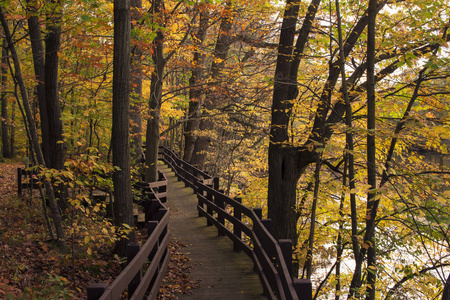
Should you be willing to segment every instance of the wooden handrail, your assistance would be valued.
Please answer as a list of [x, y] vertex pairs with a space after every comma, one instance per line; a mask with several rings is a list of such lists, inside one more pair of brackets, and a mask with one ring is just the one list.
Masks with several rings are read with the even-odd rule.
[[[144, 196], [148, 196], [144, 200], [147, 225], [148, 238], [142, 247], [134, 243], [128, 243], [128, 249], [138, 246], [139, 250], [128, 262], [126, 267], [110, 285], [104, 284], [92, 284], [88, 287], [87, 294], [87, 300], [107, 300], [120, 299], [124, 291], [128, 288], [129, 298], [139, 300], [144, 298], [149, 299], [156, 299], [157, 294], [163, 278], [167, 270], [171, 253], [168, 249], [169, 235], [168, 231], [169, 215], [169, 211], [163, 203], [167, 196], [167, 180], [162, 172], [158, 182], [144, 184], [140, 187], [148, 190], [143, 192]], [[146, 271], [143, 278], [141, 274], [145, 265]]]
[[[160, 152], [164, 161], [172, 168], [179, 179], [192, 188], [197, 195], [198, 201], [197, 208], [200, 216], [204, 216], [207, 220], [207, 224], [216, 226], [220, 234], [228, 236], [233, 242], [235, 250], [241, 250], [251, 258], [258, 273], [266, 295], [269, 299], [292, 300], [300, 299], [305, 300], [312, 300], [311, 282], [307, 280], [293, 280], [291, 276], [292, 256], [292, 248], [286, 247], [286, 240], [276, 241], [269, 229], [271, 225], [270, 220], [261, 220], [255, 211], [243, 205], [236, 199], [232, 199], [218, 190], [218, 180], [182, 160], [171, 150], [165, 147], [160, 147]], [[242, 214], [250, 219], [252, 224], [247, 225], [241, 221]], [[225, 220], [232, 224], [233, 230], [228, 229], [225, 225]], [[233, 214], [229, 213], [225, 208], [227, 206], [233, 207]], [[242, 233], [247, 236], [247, 240], [242, 237]], [[251, 246], [245, 241], [250, 240]], [[285, 252], [279, 244], [283, 245]]]

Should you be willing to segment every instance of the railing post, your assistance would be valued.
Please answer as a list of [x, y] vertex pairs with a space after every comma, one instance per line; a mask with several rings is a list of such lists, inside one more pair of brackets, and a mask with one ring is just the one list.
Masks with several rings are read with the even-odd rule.
[[[149, 238], [150, 236], [156, 228], [157, 227], [159, 222], [157, 221], [151, 221], [147, 222], [147, 232]], [[151, 252], [150, 252], [148, 257], [150, 261], [152, 261], [158, 249], [157, 248], [159, 247], [159, 241], [158, 239], [157, 245], [158, 247], [154, 247]]]
[[18, 189], [18, 195], [21, 196], [22, 194], [22, 170], [21, 168], [17, 168], [17, 173]]
[[291, 278], [293, 277], [292, 266], [292, 252], [293, 254], [292, 245], [293, 245], [292, 240], [288, 239], [280, 239], [278, 242], [280, 246], [282, 254], [288, 270]]
[[200, 184], [198, 187], [197, 194], [197, 201], [198, 201], [197, 205], [198, 217], [201, 217], [200, 209], [203, 209], [204, 207], [200, 199], [201, 196], [203, 196], [203, 188]]
[[87, 300], [97, 300], [102, 296], [105, 291], [107, 287], [107, 284], [105, 283], [93, 283], [89, 285], [87, 289]]
[[258, 218], [261, 220], [262, 218], [262, 209], [260, 208], [254, 208], [253, 210]]
[[30, 192], [31, 194], [34, 187], [34, 171], [32, 170], [27, 172], [29, 176], [30, 188]]
[[219, 181], [219, 177], [214, 177], [213, 180], [213, 189], [218, 190], [219, 188], [219, 184], [220, 186]]
[[159, 221], [163, 218], [166, 213], [168, 213], [168, 210], [166, 208], [160, 207], [156, 213], [154, 218], [152, 219]]
[[[241, 240], [242, 238], [242, 233], [238, 226], [234, 225], [233, 228], [233, 234]], [[235, 207], [233, 211], [233, 213], [234, 217], [240, 221], [242, 220], [242, 215], [241, 211]], [[233, 246], [233, 250], [236, 251], [241, 251], [242, 249], [240, 248], [238, 243], [234, 243]], [[233, 199], [239, 203], [242, 203], [242, 199], [243, 198], [237, 197]]]
[[273, 229], [272, 220], [270, 219], [262, 219], [261, 221], [264, 226], [268, 232], [272, 235], [273, 233]]
[[158, 225], [158, 221], [148, 221], [147, 224], [147, 233], [148, 237], [151, 235], [157, 226]]
[[[209, 208], [211, 207], [207, 205], [207, 214], [211, 216], [211, 217], [213, 216], [213, 212], [212, 208]], [[213, 198], [212, 194], [207, 192], [206, 199], [210, 202], [212, 202]], [[213, 224], [208, 218], [207, 221], [207, 226], [212, 226]]]
[[153, 219], [153, 215], [152, 217], [153, 211], [155, 206], [159, 205], [159, 201], [155, 199], [151, 199], [149, 200], [143, 200], [145, 201], [144, 204], [145, 222], [147, 223], [149, 221]]
[[[217, 206], [223, 210], [225, 210], [225, 205], [223, 200], [219, 198], [221, 197], [219, 195], [216, 200], [215, 202]], [[225, 218], [219, 214], [219, 211], [218, 214], [217, 218], [218, 222], [224, 226], [225, 224]], [[223, 236], [225, 235], [218, 227], [218, 236]], [[218, 192], [220, 192], [222, 195], [224, 192], [224, 190], [223, 189], [219, 189]]]
[[[139, 244], [134, 242], [130, 242], [129, 244], [128, 242], [126, 253], [127, 251], [127, 263], [130, 263], [132, 260], [138, 253], [140, 249], [140, 245]], [[128, 288], [128, 298], [130, 299], [137, 288], [140, 282], [142, 273], [142, 268], [134, 277], [132, 281], [129, 283]]]
[[312, 285], [310, 280], [308, 279], [294, 279], [293, 282], [295, 290], [299, 299], [306, 300], [312, 300]]
[[[273, 263], [274, 257], [274, 253], [272, 247], [269, 246], [270, 243], [263, 239], [264, 240], [260, 240], [262, 246], [265, 251], [269, 257], [272, 261]], [[272, 220], [270, 219], [262, 219], [261, 222], [265, 229], [272, 235], [272, 227], [273, 229]], [[261, 212], [259, 212], [257, 213], [259, 218], [261, 218], [262, 213], [262, 209]]]
[[[167, 192], [167, 182], [166, 180], [166, 185], [160, 186], [158, 192], [163, 193]], [[166, 203], [167, 201], [167, 196], [161, 198], [160, 199], [162, 203]]]

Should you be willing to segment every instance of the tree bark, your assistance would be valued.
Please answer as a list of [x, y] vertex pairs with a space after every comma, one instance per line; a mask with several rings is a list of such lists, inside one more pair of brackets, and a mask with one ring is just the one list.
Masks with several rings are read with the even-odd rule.
[[367, 57], [368, 66], [367, 69], [367, 128], [368, 132], [367, 137], [367, 168], [368, 184], [371, 188], [368, 192], [367, 199], [366, 233], [368, 233], [364, 242], [368, 245], [367, 279], [366, 300], [375, 300], [376, 264], [375, 225], [375, 219], [377, 207], [379, 202], [376, 198], [376, 178], [377, 174], [376, 155], [376, 107], [375, 84], [375, 43], [377, 4], [377, 0], [369, 0], [368, 11], [368, 20]]
[[[118, 168], [113, 174], [114, 196], [114, 218], [116, 226], [123, 228], [123, 223], [133, 228], [134, 224], [132, 202], [130, 163], [129, 120], [130, 98], [130, 45], [131, 33], [130, 10], [130, 0], [114, 1], [114, 45], [113, 68], [113, 104], [112, 145], [113, 165]], [[135, 242], [135, 237], [133, 229], [127, 234], [127, 238], [121, 238], [116, 245], [116, 253], [122, 257], [126, 255], [126, 246], [128, 242]]]
[[8, 121], [9, 119], [8, 114], [7, 91], [7, 58], [8, 50], [7, 52], [8, 42], [4, 38], [2, 48], [1, 73], [1, 128], [2, 150], [2, 154], [4, 158], [10, 158], [12, 157], [11, 153], [11, 149], [9, 141], [9, 130], [10, 126]]
[[[146, 144], [146, 153], [145, 182], [152, 182], [157, 181], [157, 166], [159, 142], [160, 137], [159, 126], [160, 112], [162, 97], [163, 77], [165, 62], [163, 50], [164, 36], [162, 30], [158, 29], [156, 37], [153, 42], [153, 52], [152, 57], [155, 68], [151, 76], [149, 107], [149, 118], [147, 121]], [[153, 5], [153, 17], [159, 19], [160, 26], [163, 27], [162, 16], [160, 16], [162, 9], [162, 0], [154, 0]]]
[[450, 300], [450, 273], [445, 283], [443, 292], [441, 300]]
[[56, 1], [51, 0], [49, 3], [51, 8], [47, 13], [47, 30], [48, 32], [45, 38], [45, 93], [49, 132], [49, 137], [50, 163], [48, 167], [58, 169], [63, 169], [64, 165], [64, 149], [63, 126], [61, 117], [61, 113], [59, 97], [58, 78], [58, 54], [60, 45], [61, 31], [60, 23], [61, 21], [61, 5], [60, 0]]
[[203, 80], [204, 64], [203, 65], [204, 55], [202, 55], [200, 49], [206, 36], [209, 20], [209, 13], [200, 5], [200, 13], [198, 29], [194, 34], [193, 41], [196, 49], [193, 55], [193, 67], [189, 81], [189, 107], [187, 117], [186, 129], [184, 134], [185, 138], [185, 143], [183, 160], [190, 162], [194, 151], [196, 137], [196, 133], [199, 129], [200, 121], [200, 115], [201, 99], [203, 92], [203, 87], [200, 86]]
[[315, 154], [306, 147], [295, 147], [289, 142], [288, 129], [292, 106], [297, 93], [297, 75], [299, 63], [305, 45], [318, 7], [317, 1], [313, 0], [308, 11], [308, 15], [300, 31], [299, 38], [294, 49], [293, 45], [296, 32], [296, 26], [300, 2], [292, 0], [287, 0], [280, 36], [276, 69], [274, 77], [275, 81], [273, 94], [271, 127], [270, 132], [269, 157], [268, 211], [268, 218], [272, 219], [275, 239], [291, 239], [295, 247], [298, 238], [297, 229], [298, 214], [296, 204], [296, 195], [297, 183], [306, 166], [315, 161]]
[[[211, 66], [211, 72], [210, 77], [212, 82], [220, 78], [221, 74], [224, 69], [230, 47], [232, 43], [231, 35], [232, 21], [232, 2], [228, 0], [222, 14], [222, 18], [214, 51], [213, 60]], [[194, 147], [191, 160], [190, 162], [203, 170], [207, 155], [207, 154], [211, 141], [210, 134], [206, 133], [197, 137]], [[204, 104], [206, 111], [202, 114], [199, 126], [200, 131], [209, 131], [213, 130], [214, 124], [212, 118], [208, 116], [209, 111], [217, 108], [221, 100], [216, 93], [210, 92], [206, 95], [205, 103]], [[214, 83], [216, 87], [219, 84]]]
[[[136, 36], [132, 47], [131, 56], [131, 102], [130, 117], [132, 122], [131, 127], [131, 138], [130, 142], [131, 160], [134, 164], [139, 163], [142, 157], [142, 118], [141, 114], [142, 92], [142, 81], [143, 77], [142, 66], [142, 50], [140, 44], [139, 37]], [[139, 10], [142, 8], [142, 0], [130, 0], [131, 12], [131, 20], [138, 22], [141, 18]], [[131, 30], [132, 30], [136, 27], [132, 21]]]
[[51, 161], [51, 151], [49, 141], [50, 141], [49, 134], [49, 119], [47, 113], [47, 107], [45, 95], [45, 87], [44, 83], [45, 79], [45, 65], [44, 48], [41, 33], [41, 28], [39, 18], [37, 14], [38, 8], [38, 3], [34, 0], [27, 0], [27, 16], [30, 39], [32, 49], [34, 69], [36, 85], [36, 92], [39, 105], [39, 109], [41, 125], [42, 147], [43, 154], [47, 165], [50, 165]]

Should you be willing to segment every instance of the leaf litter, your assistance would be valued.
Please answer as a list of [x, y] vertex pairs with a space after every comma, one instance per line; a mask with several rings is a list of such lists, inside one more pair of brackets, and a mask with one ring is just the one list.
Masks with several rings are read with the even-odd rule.
[[[17, 167], [24, 167], [20, 164], [12, 164], [0, 163], [0, 299], [86, 299], [86, 289], [89, 284], [101, 282], [111, 283], [120, 272], [120, 261], [113, 253], [113, 248], [108, 246], [98, 247], [91, 255], [87, 255], [85, 251], [75, 249], [75, 263], [73, 267], [71, 253], [61, 253], [56, 250], [56, 246], [49, 239], [43, 219], [40, 200], [35, 190], [33, 197], [29, 197], [29, 192], [24, 190], [24, 197], [18, 197], [17, 192]], [[160, 288], [158, 300], [177, 300], [180, 294], [191, 294], [195, 288], [199, 286], [199, 282], [191, 279], [189, 274], [192, 267], [188, 264], [189, 258], [179, 250], [187, 245], [176, 241], [170, 241], [169, 246], [171, 257], [168, 270]], [[138, 234], [141, 242], [145, 241], [145, 236], [142, 232]], [[66, 242], [71, 244], [70, 236]]]

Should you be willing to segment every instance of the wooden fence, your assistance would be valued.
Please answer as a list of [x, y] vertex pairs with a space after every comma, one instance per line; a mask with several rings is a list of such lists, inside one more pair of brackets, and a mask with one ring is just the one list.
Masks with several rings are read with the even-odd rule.
[[170, 149], [161, 146], [162, 159], [175, 171], [178, 178], [184, 182], [186, 186], [192, 187], [197, 195], [198, 201], [197, 207], [199, 214], [207, 219], [207, 224], [216, 226], [220, 235], [227, 235], [233, 242], [235, 251], [242, 251], [252, 259], [255, 269], [259, 275], [265, 294], [269, 299], [290, 300], [312, 300], [312, 290], [311, 281], [304, 279], [292, 279], [292, 240], [275, 240], [271, 233], [272, 225], [270, 219], [262, 220], [262, 209], [253, 210], [241, 204], [241, 199], [237, 198], [233, 199], [225, 195], [222, 190], [218, 190], [220, 179], [214, 178], [182, 160]]
[[37, 176], [37, 172], [32, 170], [28, 170], [20, 168], [17, 168], [17, 179], [18, 191], [18, 195], [21, 196], [24, 189], [31, 189], [38, 188], [40, 183], [39, 179]]
[[125, 291], [127, 291], [128, 299], [156, 299], [162, 280], [167, 270], [170, 257], [170, 254], [167, 246], [169, 239], [168, 225], [169, 221], [169, 212], [163, 203], [166, 202], [167, 192], [167, 180], [164, 175], [160, 172], [158, 182], [146, 184], [142, 184], [138, 186], [142, 191], [141, 205], [144, 205], [145, 221], [147, 226], [148, 238], [142, 247], [136, 243], [129, 243], [127, 247], [127, 265], [115, 280], [109, 285], [102, 283], [91, 284], [87, 290], [87, 300], [107, 300], [120, 299]]

